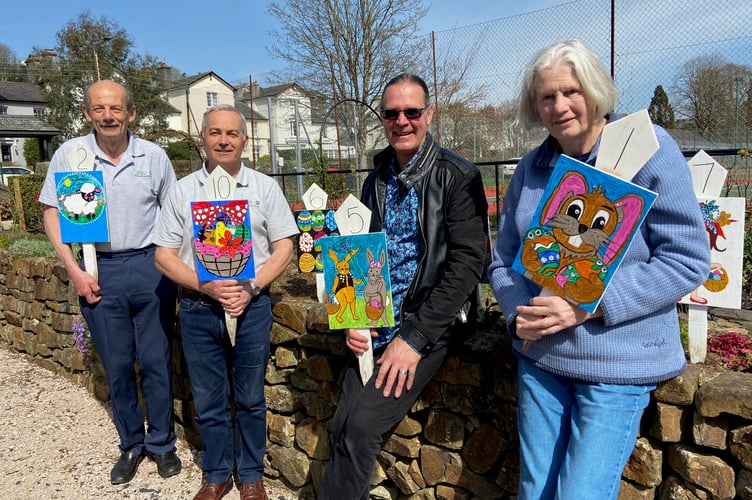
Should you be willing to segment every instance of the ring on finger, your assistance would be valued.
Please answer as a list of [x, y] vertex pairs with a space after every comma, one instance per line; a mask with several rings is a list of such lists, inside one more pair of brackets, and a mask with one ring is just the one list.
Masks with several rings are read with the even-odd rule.
[[398, 374], [399, 373], [401, 375], [406, 376], [410, 374], [408, 371], [404, 370], [399, 370]]
[[407, 371], [407, 375], [408, 377], [412, 377], [416, 375], [415, 374], [414, 372]]

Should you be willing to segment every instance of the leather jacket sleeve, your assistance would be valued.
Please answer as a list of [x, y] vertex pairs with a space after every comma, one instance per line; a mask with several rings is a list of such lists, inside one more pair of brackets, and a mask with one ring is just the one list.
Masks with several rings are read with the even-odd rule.
[[[490, 254], [489, 250], [487, 205], [480, 172], [474, 167], [468, 170], [448, 168], [452, 179], [445, 179], [443, 205], [439, 208], [423, 210], [424, 218], [422, 224], [426, 242], [426, 253], [403, 306], [403, 315], [398, 335], [419, 351], [425, 353], [439, 341], [454, 322], [458, 312], [476, 288], [485, 273]], [[429, 192], [437, 187], [430, 184], [423, 200], [429, 206], [435, 193]]]

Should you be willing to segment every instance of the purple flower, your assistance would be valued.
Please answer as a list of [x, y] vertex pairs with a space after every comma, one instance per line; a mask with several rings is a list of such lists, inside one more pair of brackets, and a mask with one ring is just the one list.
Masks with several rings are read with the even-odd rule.
[[75, 336], [75, 343], [77, 350], [83, 354], [90, 354], [93, 349], [93, 343], [89, 329], [82, 315], [79, 313], [72, 325], [72, 331]]

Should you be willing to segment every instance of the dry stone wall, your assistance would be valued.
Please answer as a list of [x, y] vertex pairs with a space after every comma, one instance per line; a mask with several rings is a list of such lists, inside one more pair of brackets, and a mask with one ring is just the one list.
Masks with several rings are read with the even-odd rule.
[[[516, 401], [515, 358], [503, 333], [479, 330], [462, 332], [453, 352], [406, 417], [385, 439], [372, 476], [372, 498], [457, 499], [514, 497], [519, 474], [515, 419]], [[641, 434], [623, 475], [620, 499], [752, 499], [752, 374], [710, 372], [701, 365], [691, 365], [685, 374], [659, 386], [644, 417]], [[314, 498], [330, 453], [330, 425], [340, 395], [338, 380], [347, 356], [342, 333], [330, 331], [323, 305], [275, 297], [271, 355], [266, 375], [268, 445], [266, 475], [280, 479], [299, 492], [299, 498]], [[108, 398], [105, 375], [97, 359], [77, 352], [71, 327], [78, 312], [77, 293], [57, 259], [16, 257], [0, 250], [0, 346], [85, 387], [98, 399]], [[200, 438], [193, 423], [194, 412], [177, 330], [173, 355], [176, 426], [179, 436], [200, 447]]]

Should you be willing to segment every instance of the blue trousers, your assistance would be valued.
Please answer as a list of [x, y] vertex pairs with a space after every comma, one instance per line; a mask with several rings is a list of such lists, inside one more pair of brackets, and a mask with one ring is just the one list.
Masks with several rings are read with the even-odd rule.
[[[179, 312], [184, 353], [188, 369], [196, 414], [195, 421], [202, 437], [204, 452], [202, 466], [205, 481], [214, 483], [226, 481], [236, 469], [240, 482], [252, 482], [263, 478], [263, 461], [266, 448], [266, 404], [264, 394], [264, 376], [270, 353], [270, 334], [272, 322], [271, 301], [267, 291], [254, 299], [242, 315], [238, 317], [235, 346], [231, 347], [226, 328], [224, 310], [218, 305], [206, 305], [200, 301], [181, 296]], [[231, 409], [231, 401], [235, 402], [235, 423]]]
[[[97, 304], [89, 305], [84, 298], [79, 298], [80, 307], [89, 327], [96, 350], [103, 364], [107, 376], [115, 426], [120, 438], [120, 450], [162, 454], [174, 449], [176, 438], [173, 429], [173, 400], [171, 380], [171, 354], [170, 343], [175, 324], [175, 308], [176, 286], [157, 271], [154, 262], [154, 246], [145, 249], [98, 255], [97, 260], [102, 298]], [[139, 363], [143, 393], [147, 411], [148, 430], [144, 429], [144, 416], [139, 405], [135, 365], [137, 359]]]
[[[383, 388], [376, 390], [375, 383], [378, 367], [364, 387], [360, 377], [357, 359], [352, 355], [350, 363], [346, 368], [342, 384], [342, 393], [333, 419], [332, 432], [332, 456], [327, 466], [318, 496], [319, 500], [356, 500], [369, 498], [370, 478], [381, 447], [382, 435], [399, 423], [419, 396], [423, 389], [440, 367], [447, 353], [447, 346], [434, 349], [418, 363], [412, 390], [403, 393], [399, 398], [383, 396]], [[374, 357], [378, 359], [378, 349]]]
[[624, 385], [580, 382], [541, 370], [522, 356], [518, 356], [519, 403], [518, 408], [518, 426], [520, 441], [520, 490], [518, 496], [520, 500], [548, 500], [552, 499], [605, 500], [617, 498], [623, 469], [633, 450], [642, 414], [650, 399], [650, 393], [656, 385]]

